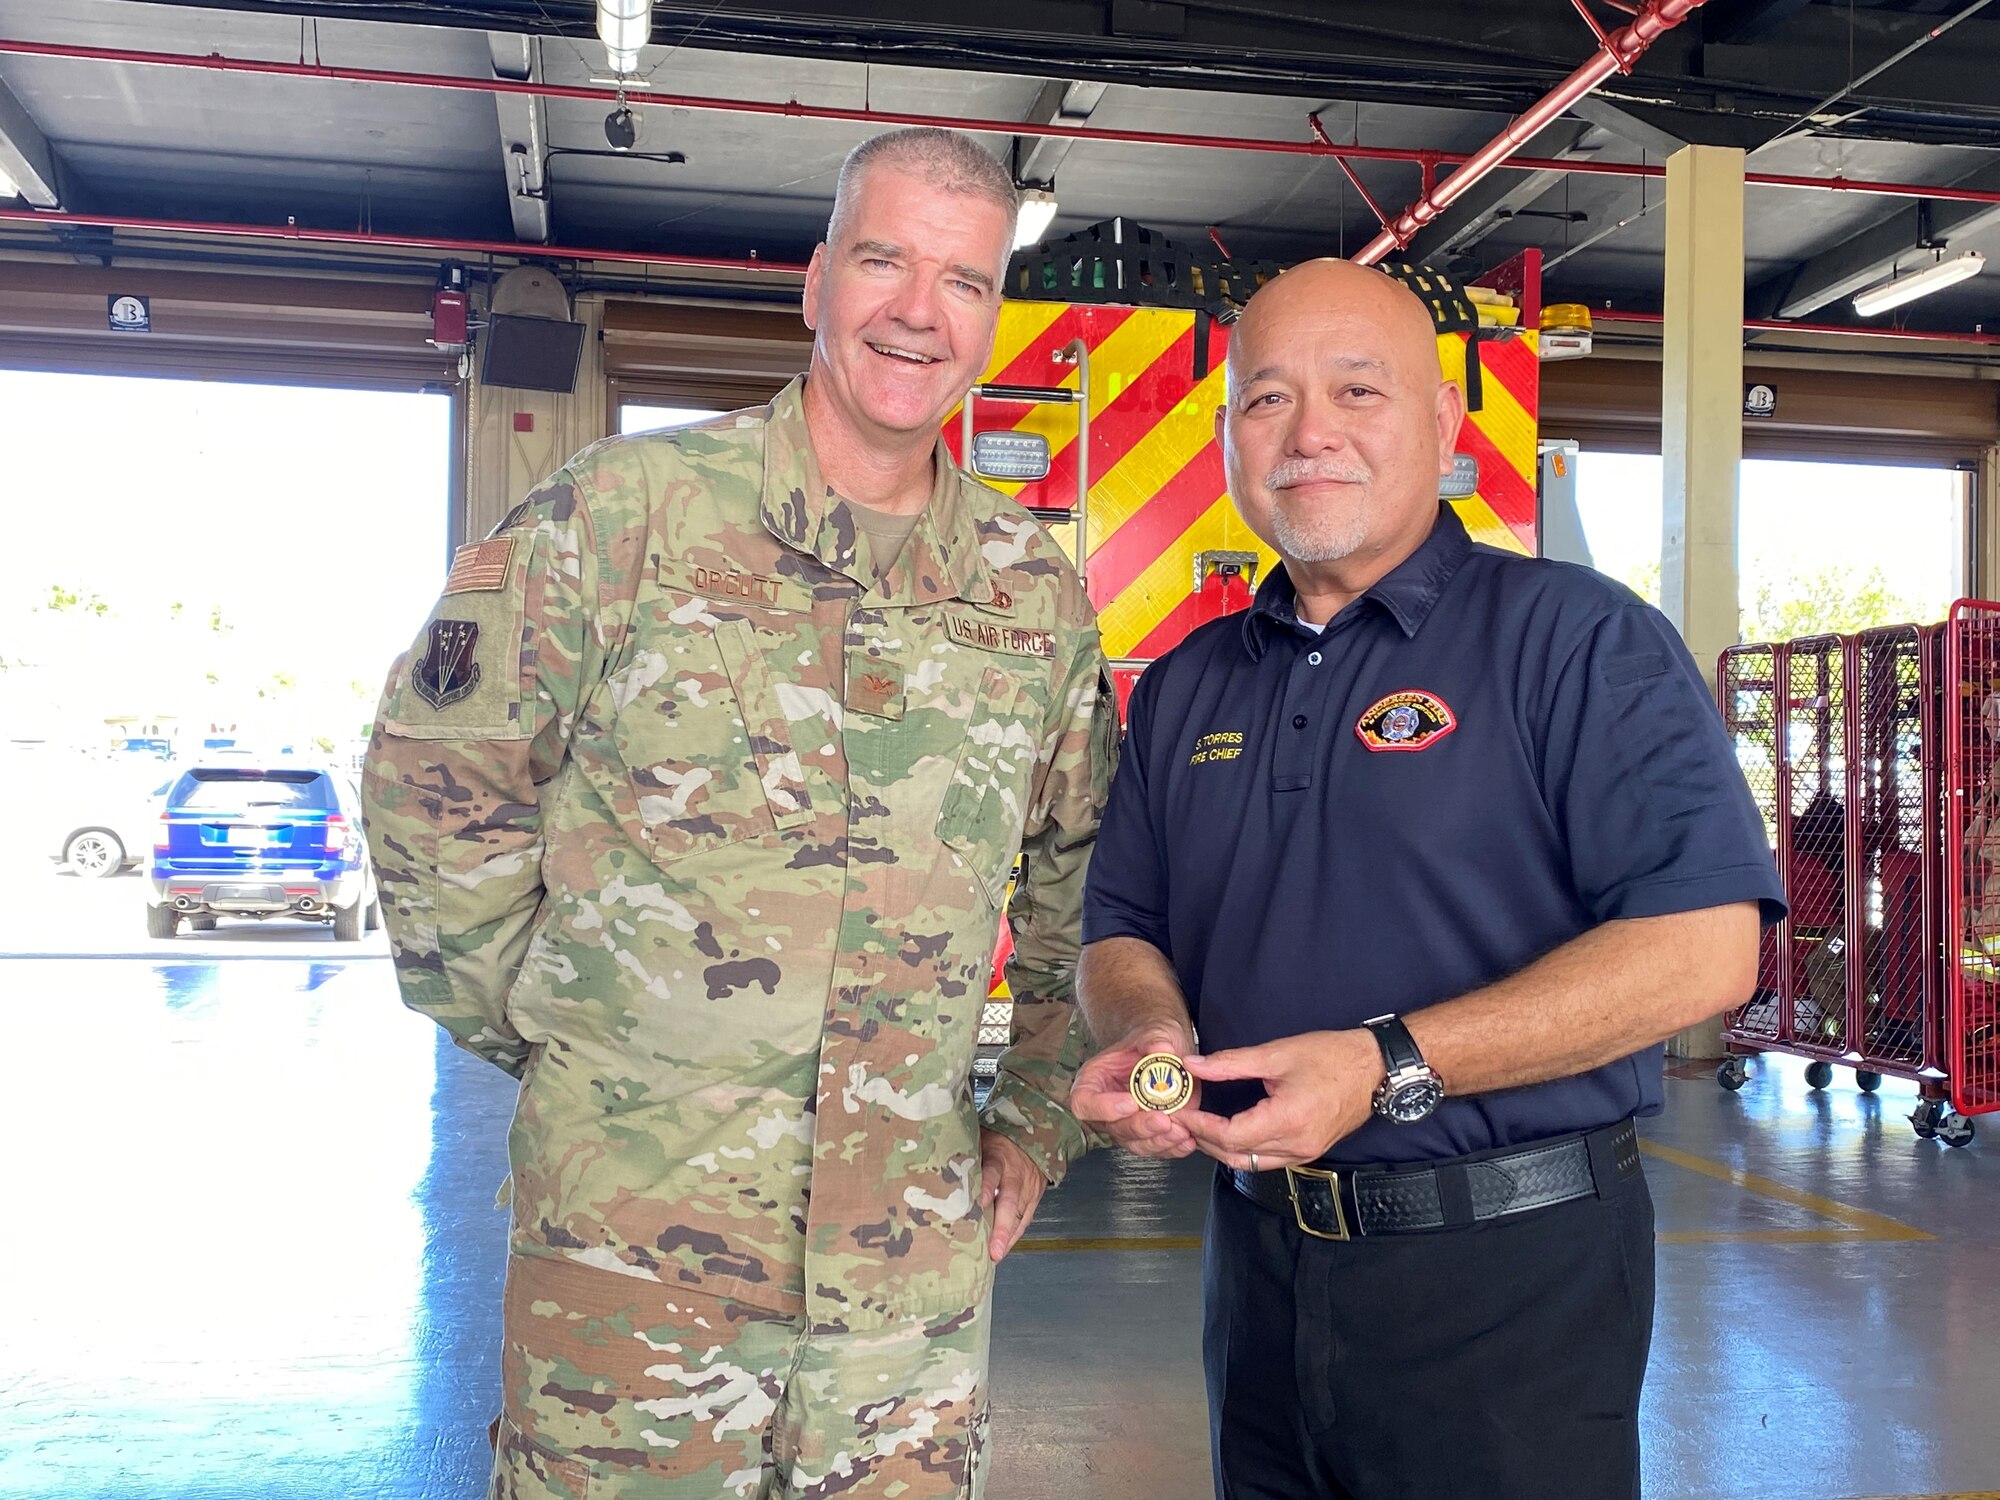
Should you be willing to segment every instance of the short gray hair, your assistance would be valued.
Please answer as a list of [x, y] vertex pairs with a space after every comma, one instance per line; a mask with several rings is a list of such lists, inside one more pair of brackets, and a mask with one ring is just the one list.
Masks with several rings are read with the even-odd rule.
[[941, 191], [982, 198], [1002, 208], [1006, 212], [1010, 247], [1022, 197], [1008, 169], [966, 134], [941, 128], [917, 127], [888, 132], [864, 141], [847, 156], [838, 176], [825, 238], [835, 249], [843, 217], [863, 175], [872, 166], [881, 165], [909, 173]]

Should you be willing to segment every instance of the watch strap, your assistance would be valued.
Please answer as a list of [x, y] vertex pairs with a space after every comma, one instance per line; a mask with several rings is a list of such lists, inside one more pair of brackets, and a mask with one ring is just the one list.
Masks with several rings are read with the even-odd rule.
[[1421, 1052], [1404, 1022], [1393, 1014], [1364, 1022], [1364, 1026], [1374, 1034], [1383, 1057], [1387, 1071], [1391, 1076], [1407, 1070], [1423, 1068], [1425, 1063]]

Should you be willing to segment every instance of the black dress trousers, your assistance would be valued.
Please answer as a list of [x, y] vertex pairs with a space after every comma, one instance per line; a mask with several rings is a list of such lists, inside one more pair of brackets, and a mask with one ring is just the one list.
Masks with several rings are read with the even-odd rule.
[[1244, 1199], [1219, 1172], [1212, 1193], [1204, 1257], [1204, 1348], [1217, 1496], [1224, 1500], [1636, 1500], [1639, 1495], [1639, 1403], [1651, 1338], [1654, 1296], [1654, 1214], [1642, 1172], [1603, 1195], [1436, 1233], [1329, 1242], [1305, 1234], [1291, 1218]]

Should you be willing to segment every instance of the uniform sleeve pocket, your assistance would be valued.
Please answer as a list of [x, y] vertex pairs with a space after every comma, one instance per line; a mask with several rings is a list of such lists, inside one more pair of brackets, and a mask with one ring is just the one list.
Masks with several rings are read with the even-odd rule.
[[524, 699], [524, 686], [533, 680], [536, 644], [524, 631], [532, 590], [540, 594], [533, 545], [516, 545], [500, 586], [444, 593], [424, 629], [395, 668], [382, 713], [383, 728], [394, 735], [417, 740], [479, 739], [498, 740], [529, 738], [534, 732], [532, 704]]

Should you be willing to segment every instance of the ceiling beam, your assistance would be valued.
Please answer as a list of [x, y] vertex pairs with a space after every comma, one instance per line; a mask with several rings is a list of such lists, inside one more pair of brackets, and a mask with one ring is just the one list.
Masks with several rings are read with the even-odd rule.
[[[1907, 202], [1837, 245], [1751, 290], [1748, 301], [1765, 301], [1776, 317], [1800, 320], [1887, 277], [1902, 264], [1912, 266], [1927, 258], [1920, 205]], [[1940, 203], [1929, 206], [1929, 239], [1945, 242], [2000, 222], [2000, 205]], [[1985, 166], [1952, 185], [1984, 191], [2000, 191], [2000, 164]]]
[[[1439, 260], [1455, 252], [1468, 251], [1509, 216], [1529, 206], [1564, 179], [1562, 174], [1551, 172], [1495, 173], [1471, 188], [1418, 234], [1412, 248], [1425, 259]], [[1561, 118], [1529, 139], [1518, 154], [1528, 157], [1566, 159], [1593, 156], [1609, 137], [1600, 127]]]
[[1576, 102], [1569, 112], [1662, 159], [1689, 145], [1718, 145], [1739, 147], [1747, 151], [1757, 149], [1779, 130], [1782, 122], [1740, 115], [1721, 107], [1727, 99], [1715, 100], [1716, 107], [1699, 111], [1618, 101], [1594, 94]]
[[[1082, 126], [1087, 123], [1109, 86], [1101, 82], [1052, 80], [1044, 85], [1024, 118], [1029, 124]], [[1058, 167], [1076, 143], [1073, 139], [1042, 137], [1027, 139], [1015, 138], [1015, 178], [1019, 183], [1041, 186], [1052, 185]]]
[[[515, 236], [525, 243], [547, 244], [551, 237], [551, 207], [547, 172], [548, 150], [545, 101], [530, 96], [494, 94], [499, 144]], [[517, 81], [541, 81], [540, 41], [528, 35], [508, 32], [486, 33], [494, 76]]]
[[30, 114], [5, 82], [0, 80], [0, 173], [12, 182], [26, 203], [41, 209], [62, 209], [61, 173], [56, 153]]
[[1704, 8], [1702, 15], [1702, 35], [1711, 43], [1734, 44], [1763, 40], [1807, 9], [1812, 0], [1738, 0], [1735, 4]]

